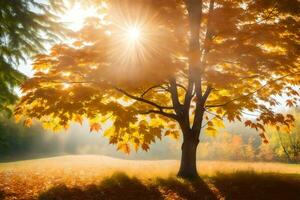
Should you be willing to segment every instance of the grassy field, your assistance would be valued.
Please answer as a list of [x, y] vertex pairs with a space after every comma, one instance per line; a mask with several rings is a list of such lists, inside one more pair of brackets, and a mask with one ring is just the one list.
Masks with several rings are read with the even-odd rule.
[[277, 163], [257, 163], [210, 161], [199, 161], [198, 165], [201, 179], [190, 182], [176, 178], [175, 175], [179, 165], [178, 161], [171, 160], [155, 161], [146, 161], [124, 160], [101, 156], [84, 155], [86, 156], [66, 156], [7, 163], [0, 163], [0, 199], [55, 199], [59, 200], [64, 199], [73, 199], [77, 200], [88, 199], [151, 199], [155, 200], [166, 199], [174, 200], [179, 199], [230, 199], [252, 199], [280, 199], [285, 200], [300, 199], [300, 165], [292, 165]]

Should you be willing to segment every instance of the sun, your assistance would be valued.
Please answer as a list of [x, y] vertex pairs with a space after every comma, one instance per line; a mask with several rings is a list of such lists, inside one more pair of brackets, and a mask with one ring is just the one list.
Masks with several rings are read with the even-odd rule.
[[139, 28], [135, 27], [129, 27], [127, 31], [128, 37], [131, 41], [138, 41], [140, 39], [141, 35], [141, 30]]

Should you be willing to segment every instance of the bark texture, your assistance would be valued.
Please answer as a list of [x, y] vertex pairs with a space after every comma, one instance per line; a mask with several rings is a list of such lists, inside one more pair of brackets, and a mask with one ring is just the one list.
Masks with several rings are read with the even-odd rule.
[[199, 142], [198, 138], [192, 136], [194, 135], [190, 134], [189, 135], [188, 137], [184, 137], [184, 140], [181, 149], [182, 149], [182, 153], [180, 167], [179, 171], [177, 175], [180, 177], [187, 179], [191, 179], [199, 177], [198, 176], [196, 159], [197, 147], [199, 143]]

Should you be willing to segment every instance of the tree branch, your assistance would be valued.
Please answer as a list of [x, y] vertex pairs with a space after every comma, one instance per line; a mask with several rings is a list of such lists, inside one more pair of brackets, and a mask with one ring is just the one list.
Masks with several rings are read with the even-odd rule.
[[157, 85], [153, 86], [144, 91], [142, 95], [140, 96], [143, 97], [147, 94], [147, 93], [156, 88], [162, 88], [162, 86], [160, 85]]
[[180, 84], [177, 83], [176, 85], [184, 90], [185, 90], [186, 93], [188, 89], [184, 86]]
[[139, 114], [145, 115], [153, 113], [154, 114], [159, 114], [169, 118], [171, 118], [177, 121], [178, 121], [178, 117], [174, 114], [168, 113], [162, 111], [156, 110], [148, 110], [150, 111], [143, 112], [139, 112]]
[[[211, 21], [212, 15], [214, 8], [215, 0], [210, 0], [209, 9], [208, 14], [207, 27], [204, 43], [204, 46], [202, 51], [203, 53], [202, 57], [203, 59], [208, 52], [209, 52], [210, 48], [210, 43], [213, 37], [213, 32], [211, 26]], [[201, 60], [203, 61], [206, 59]]]
[[88, 84], [94, 83], [92, 84], [97, 84], [100, 82], [92, 81], [46, 81], [50, 83], [63, 84], [87, 84], [90, 83]]
[[219, 116], [219, 115], [209, 111], [206, 109], [205, 108], [205, 112], [206, 112], [220, 119], [222, 118]]
[[172, 79], [171, 77], [169, 81], [170, 83], [170, 87], [171, 97], [174, 109], [175, 109], [176, 114], [180, 116], [181, 114], [182, 116], [182, 112], [181, 107], [182, 106], [179, 101], [179, 95], [178, 95], [176, 79], [172, 77]]
[[157, 108], [161, 111], [163, 111], [163, 109], [174, 109], [173, 107], [163, 106], [161, 106], [153, 102], [143, 98], [132, 95], [120, 88], [116, 87], [114, 87], [114, 89], [128, 97], [135, 100], [148, 104]]
[[208, 124], [210, 122], [216, 118], [223, 120], [225, 115], [225, 114], [221, 117], [216, 115], [209, 120], [202, 126], [201, 125], [201, 129], [205, 128]]
[[248, 95], [242, 95], [229, 101], [222, 104], [211, 105], [207, 105], [204, 107], [208, 108], [217, 107], [222, 107], [234, 102], [241, 99], [248, 98], [255, 94], [269, 85], [280, 80], [285, 78], [289, 76], [300, 74], [300, 71], [296, 71], [298, 72], [294, 72], [280, 77], [269, 81], [256, 90], [247, 94]]
[[192, 130], [194, 132], [198, 134], [200, 134], [204, 112], [205, 110], [204, 105], [212, 90], [212, 87], [208, 86], [207, 86], [206, 90], [203, 96], [202, 97], [200, 93], [196, 94], [197, 100], [195, 114]]

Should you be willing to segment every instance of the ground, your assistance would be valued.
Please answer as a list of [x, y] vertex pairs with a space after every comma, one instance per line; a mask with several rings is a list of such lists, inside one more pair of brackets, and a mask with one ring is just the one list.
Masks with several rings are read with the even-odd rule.
[[184, 199], [190, 200], [213, 199], [241, 199], [245, 200], [262, 199], [275, 199], [291, 200], [300, 198], [300, 165], [293, 165], [277, 163], [256, 163], [213, 161], [199, 161], [198, 165], [201, 178], [193, 181], [186, 181], [176, 178], [175, 174], [179, 166], [179, 162], [174, 160], [152, 161], [122, 160], [104, 156], [84, 155], [78, 155], [76, 156], [65, 156], [8, 163], [0, 163], [0, 199], [35, 199], [50, 200], [55, 199], [59, 200], [66, 199], [78, 200], [87, 199], [130, 199], [134, 200], [143, 199], [151, 199], [156, 200], [165, 199], [169, 200]]

